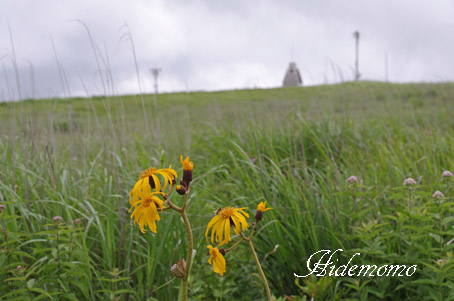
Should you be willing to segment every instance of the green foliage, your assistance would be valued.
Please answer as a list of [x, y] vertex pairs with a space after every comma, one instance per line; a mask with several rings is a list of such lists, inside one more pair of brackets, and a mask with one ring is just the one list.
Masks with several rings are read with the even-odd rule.
[[[258, 203], [266, 200], [273, 209], [264, 214], [254, 244], [276, 300], [310, 300], [313, 292], [316, 299], [390, 300], [448, 300], [454, 298], [453, 263], [454, 216], [451, 208], [454, 201], [453, 180], [441, 178], [442, 170], [454, 170], [454, 109], [452, 100], [453, 84], [396, 85], [375, 83], [348, 83], [340, 85], [300, 88], [159, 95], [155, 113], [151, 95], [145, 95], [145, 113], [138, 96], [66, 100], [48, 100], [1, 104], [0, 109], [0, 204], [7, 206], [0, 216], [0, 296], [5, 299], [28, 300], [56, 298], [71, 300], [176, 300], [181, 282], [170, 274], [170, 266], [186, 255], [185, 229], [181, 220], [176, 214], [162, 213], [157, 234], [141, 234], [129, 218], [128, 194], [140, 172], [150, 166], [168, 167], [171, 163], [181, 175], [179, 154], [190, 155], [195, 167], [188, 212], [193, 227], [195, 255], [190, 282], [190, 295], [195, 300], [257, 300], [266, 295], [246, 244], [226, 255], [227, 271], [221, 279], [209, 266], [204, 232], [214, 210], [228, 205], [247, 206], [252, 216]], [[417, 271], [412, 277], [313, 277], [295, 282], [295, 275], [306, 271], [306, 261], [311, 254], [322, 249], [335, 250], [340, 248], [345, 251], [338, 260], [345, 263], [357, 251], [356, 264], [418, 264]], [[411, 190], [401, 182], [409, 175], [419, 183]], [[359, 176], [360, 184], [350, 184], [345, 181], [351, 175]], [[431, 197], [435, 190], [443, 191], [445, 198], [436, 200]], [[57, 227], [52, 218], [58, 215], [64, 219]], [[181, 205], [183, 198], [175, 196], [174, 202]]]

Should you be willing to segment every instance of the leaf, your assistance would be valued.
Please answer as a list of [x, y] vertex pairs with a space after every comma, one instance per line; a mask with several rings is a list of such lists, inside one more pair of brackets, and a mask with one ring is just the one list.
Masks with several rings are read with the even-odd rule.
[[441, 236], [433, 233], [429, 233], [429, 237], [430, 235], [436, 242], [441, 243], [442, 239], [443, 238], [439, 237]]
[[52, 296], [47, 292], [42, 289], [38, 288], [34, 288], [30, 289], [31, 291], [39, 293], [42, 295], [44, 295], [51, 299], [52, 299]]
[[31, 280], [30, 278], [27, 282], [27, 288], [31, 290], [33, 287], [36, 281], [33, 277]]

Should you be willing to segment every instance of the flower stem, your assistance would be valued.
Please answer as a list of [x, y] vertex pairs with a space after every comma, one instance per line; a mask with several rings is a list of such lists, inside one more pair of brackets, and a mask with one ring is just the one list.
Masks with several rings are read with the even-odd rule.
[[188, 296], [188, 281], [190, 269], [192, 261], [193, 245], [193, 239], [191, 227], [186, 211], [183, 211], [181, 214], [185, 224], [186, 234], [187, 232], [188, 246], [186, 262], [186, 267], [182, 284], [183, 295], [182, 296], [184, 301], [186, 301]]
[[184, 272], [184, 277], [182, 281], [182, 300], [185, 301], [188, 299], [188, 281], [190, 269], [192, 261], [193, 245], [193, 238], [191, 226], [187, 215], [186, 210], [187, 202], [190, 190], [189, 186], [185, 196], [184, 202], [182, 207], [179, 207], [174, 204], [166, 194], [165, 198], [170, 208], [180, 213], [183, 219], [187, 236], [188, 243], [188, 247], [186, 261], [186, 268]]
[[270, 301], [272, 300], [271, 295], [270, 289], [266, 278], [260, 263], [257, 255], [255, 251], [255, 249], [253, 245], [252, 240], [248, 239], [245, 240], [248, 242], [250, 249], [255, 261], [257, 267], [259, 271], [259, 273], [261, 277], [265, 287], [268, 300]]
[[234, 245], [224, 251], [227, 253], [232, 250], [240, 244], [244, 239], [245, 238], [240, 238]]
[[[58, 220], [56, 223], [57, 245], [57, 251], [58, 269], [58, 278], [60, 281], [61, 277], [61, 272], [60, 259], [59, 242], [59, 233]], [[61, 285], [59, 280], [58, 283], [58, 289], [59, 295], [60, 293], [61, 291]], [[60, 300], [60, 294], [58, 299]]]
[[187, 192], [186, 191], [184, 202], [182, 207], [180, 213], [183, 219], [187, 236], [188, 244], [186, 263], [186, 267], [184, 273], [184, 277], [182, 283], [182, 300], [185, 301], [188, 299], [188, 280], [192, 261], [193, 245], [193, 238], [191, 226], [187, 215], [186, 210], [187, 201], [189, 193], [189, 188]]
[[438, 201], [439, 218], [439, 222], [440, 240], [440, 258], [442, 258], [443, 252], [443, 212], [441, 206], [441, 201]]

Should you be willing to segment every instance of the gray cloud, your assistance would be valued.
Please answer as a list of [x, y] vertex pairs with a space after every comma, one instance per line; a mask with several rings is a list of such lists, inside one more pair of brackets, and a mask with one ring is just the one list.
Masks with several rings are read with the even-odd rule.
[[[149, 68], [156, 66], [163, 68], [160, 80], [160, 91], [203, 90], [280, 86], [289, 61], [295, 61], [301, 69], [305, 85], [339, 81], [341, 73], [344, 80], [351, 80], [354, 54], [352, 31], [361, 31], [360, 54], [360, 70], [364, 79], [384, 80], [384, 54], [388, 53], [390, 80], [400, 82], [454, 80], [452, 53], [454, 53], [454, 4], [452, 0], [436, 1], [370, 1], [255, 1], [144, 1], [127, 2], [118, 0], [80, 1], [17, 1], [9, 0], [0, 2], [0, 99], [8, 99], [11, 93], [18, 97], [12, 61], [12, 48], [9, 38], [8, 21], [12, 30], [23, 97], [33, 97], [30, 61], [33, 67], [35, 82], [35, 96], [64, 95], [85, 95], [84, 85], [90, 94], [104, 94], [102, 79], [107, 82], [106, 69], [111, 71], [115, 89], [118, 93], [138, 93], [139, 89], [131, 44], [124, 24], [128, 24], [134, 42], [143, 92], [153, 92], [153, 83]], [[99, 72], [87, 32], [75, 19], [85, 20], [95, 42], [102, 71]], [[52, 39], [67, 82], [62, 84], [52, 45]]]

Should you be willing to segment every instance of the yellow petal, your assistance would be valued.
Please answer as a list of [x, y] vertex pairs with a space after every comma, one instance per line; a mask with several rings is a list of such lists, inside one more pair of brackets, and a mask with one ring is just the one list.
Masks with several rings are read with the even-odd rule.
[[232, 219], [234, 223], [235, 227], [235, 231], [236, 235], [238, 235], [240, 231], [241, 227], [241, 224], [238, 218], [234, 215], [232, 215]]
[[247, 216], [245, 217], [249, 218], [249, 214], [248, 214], [242, 209], [249, 209], [247, 207], [244, 207], [236, 209], [245, 215], [243, 216]]
[[223, 231], [226, 221], [226, 219], [222, 219], [217, 225], [217, 241], [221, 242], [225, 241], [223, 239], [224, 234]]
[[214, 261], [213, 266], [213, 270], [217, 273], [221, 275], [219, 276], [223, 276], [223, 275], [226, 269], [226, 263], [224, 258], [220, 252]]
[[244, 216], [237, 212], [236, 212], [232, 215], [235, 216], [239, 219], [239, 220], [242, 227], [242, 230], [245, 231], [247, 229], [248, 225], [246, 220]]
[[153, 173], [152, 177], [155, 184], [155, 188], [154, 189], [159, 192], [161, 189], [161, 184], [159, 178], [155, 175]]
[[207, 236], [210, 229], [216, 222], [219, 218], [219, 216], [217, 215], [213, 217], [208, 224], [207, 229], [205, 233], [205, 236]]
[[226, 220], [224, 231], [225, 237], [224, 242], [226, 243], [230, 241], [231, 240], [230, 235], [230, 221], [231, 220], [227, 219]]

